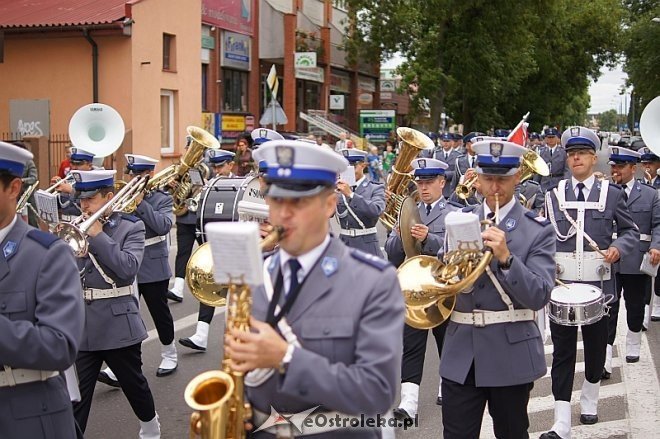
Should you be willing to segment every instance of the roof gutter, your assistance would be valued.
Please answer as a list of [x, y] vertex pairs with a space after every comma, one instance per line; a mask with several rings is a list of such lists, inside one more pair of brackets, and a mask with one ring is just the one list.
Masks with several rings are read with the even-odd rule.
[[84, 27], [82, 30], [84, 38], [88, 41], [92, 48], [92, 64], [93, 86], [93, 103], [98, 103], [98, 46], [89, 33], [88, 28]]

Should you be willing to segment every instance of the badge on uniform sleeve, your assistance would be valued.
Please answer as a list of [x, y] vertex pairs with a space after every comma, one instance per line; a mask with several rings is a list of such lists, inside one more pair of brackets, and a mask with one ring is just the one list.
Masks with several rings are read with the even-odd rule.
[[443, 209], [446, 206], [444, 202], [440, 202], [439, 204], [439, 208]]
[[337, 271], [338, 266], [338, 262], [336, 258], [327, 256], [325, 256], [321, 264], [322, 271], [323, 271], [326, 276], [326, 277], [330, 277], [331, 275]]
[[8, 241], [3, 248], [3, 252], [5, 259], [7, 259], [13, 254], [16, 249], [17, 245], [14, 241]]
[[506, 230], [509, 231], [515, 228], [516, 224], [516, 220], [514, 218], [510, 218], [506, 220], [505, 225]]
[[107, 223], [108, 224], [110, 228], [112, 228], [116, 227], [117, 223], [117, 220], [115, 218], [111, 218]]

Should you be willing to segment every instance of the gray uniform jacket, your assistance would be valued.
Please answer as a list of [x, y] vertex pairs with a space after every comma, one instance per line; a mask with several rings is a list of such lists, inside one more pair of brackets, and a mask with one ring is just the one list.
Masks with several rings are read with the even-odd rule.
[[[422, 254], [434, 256], [438, 254], [444, 243], [445, 233], [445, 218], [448, 213], [457, 210], [458, 206], [447, 202], [444, 198], [441, 198], [433, 208], [428, 216], [426, 213], [425, 203], [418, 203], [418, 209], [422, 223], [430, 229], [426, 239], [422, 244]], [[388, 260], [398, 268], [405, 259], [405, 255], [401, 238], [396, 232], [392, 231], [385, 244], [385, 249], [388, 256]]]
[[[395, 269], [388, 262], [356, 249], [350, 249], [337, 239], [331, 238], [330, 243], [310, 273], [286, 318], [303, 348], [296, 348], [285, 375], [276, 373], [260, 386], [247, 389], [249, 401], [259, 411], [269, 414], [272, 407], [280, 413], [295, 413], [321, 405], [316, 411], [338, 411], [348, 415], [385, 413], [394, 404], [400, 374], [404, 317], [404, 305]], [[262, 286], [253, 291], [253, 317], [263, 321], [266, 317], [269, 301]], [[312, 437], [319, 438], [354, 437], [369, 438], [380, 437], [380, 429], [358, 431], [353, 433], [334, 431]], [[274, 283], [280, 269], [279, 253], [275, 253], [266, 263]], [[274, 437], [260, 432], [252, 437]]]
[[58, 202], [60, 210], [60, 214], [78, 217], [82, 213], [78, 203], [72, 195], [65, 193], [58, 193]]
[[[351, 199], [346, 198], [349, 207], [362, 222], [365, 228], [371, 228], [377, 225], [379, 216], [384, 212], [385, 204], [384, 185], [369, 181], [365, 179], [361, 184], [357, 186]], [[353, 237], [345, 235], [339, 235], [343, 243], [350, 247], [359, 249], [379, 257], [383, 257], [379, 244], [377, 233]], [[358, 222], [348, 210], [341, 194], [337, 194], [337, 216], [342, 229], [358, 230], [362, 228]]]
[[637, 226], [640, 234], [649, 235], [651, 240], [641, 240], [634, 242], [634, 248], [630, 253], [621, 254], [621, 258], [618, 264], [618, 272], [625, 274], [640, 274], [640, 266], [642, 262], [643, 255], [648, 252], [650, 248], [660, 249], [660, 200], [657, 190], [651, 186], [646, 185], [636, 180], [627, 201], [627, 206], [634, 222]]
[[[630, 254], [637, 248], [635, 243], [639, 241], [639, 232], [635, 225], [624, 200], [624, 191], [619, 187], [610, 183], [607, 196], [605, 209], [602, 213], [596, 209], [585, 210], [585, 219], [584, 230], [597, 244], [601, 250], [605, 250], [612, 246], [618, 249], [622, 258]], [[557, 227], [562, 235], [566, 235], [571, 227], [571, 224], [564, 214], [558, 208], [558, 201], [553, 191], [550, 191]], [[574, 236], [563, 242], [557, 241], [557, 252], [574, 252], [576, 248], [576, 237]], [[602, 282], [585, 282], [601, 288], [605, 294], [614, 294], [614, 275], [610, 280]], [[592, 187], [587, 200], [589, 202], [597, 202], [600, 196], [601, 183], [596, 181]], [[566, 182], [565, 197], [566, 201], [577, 201], [571, 178]], [[568, 214], [576, 221], [577, 213], [575, 209], [567, 209]], [[585, 239], [583, 247], [585, 252], [593, 250]], [[613, 233], [616, 229], [618, 233], [617, 239], [613, 239]], [[546, 211], [550, 207], [546, 204]]]
[[540, 175], [538, 180], [544, 193], [551, 188], [556, 187], [559, 181], [569, 176], [570, 172], [567, 165], [567, 154], [565, 150], [561, 145], [557, 145], [551, 157], [550, 147], [545, 146], [541, 147], [539, 154], [546, 162], [550, 170], [550, 175], [544, 177]]
[[[159, 190], [150, 193], [138, 207], [135, 212], [135, 216], [141, 219], [145, 226], [146, 232], [145, 239], [168, 235], [172, 226], [172, 206], [173, 202], [172, 198], [168, 193]], [[144, 255], [137, 278], [139, 283], [148, 283], [166, 280], [171, 277], [171, 271], [168, 258], [169, 250], [169, 244], [167, 239], [156, 243], [145, 246]]]
[[[79, 277], [72, 252], [66, 244], [52, 235], [34, 229], [19, 218], [0, 245], [3, 253], [0, 257], [0, 347], [0, 371], [3, 365], [16, 369], [27, 369], [49, 371], [64, 371], [75, 362], [83, 329], [84, 316], [82, 295]], [[47, 380], [0, 388], [0, 437], [5, 438], [72, 438], [76, 436], [71, 404], [64, 377], [60, 375]]]
[[529, 179], [517, 185], [515, 192], [519, 199], [521, 194], [524, 197], [525, 205], [528, 209], [538, 211], [543, 208], [544, 202], [544, 194], [538, 182]]
[[[140, 315], [138, 298], [133, 295], [94, 300], [85, 303], [86, 318], [83, 339], [80, 347], [81, 351], [96, 351], [120, 348], [136, 344], [147, 338], [146, 328]], [[89, 253], [94, 256], [106, 275], [115, 281], [117, 287], [129, 286], [133, 284], [138, 272], [144, 251], [145, 229], [144, 224], [137, 217], [114, 213], [103, 227], [103, 232], [94, 237], [89, 237]], [[78, 258], [78, 268], [83, 271], [83, 288], [110, 289], [111, 285], [107, 283], [92, 262], [91, 257]]]
[[454, 149], [450, 151], [447, 158], [445, 158], [444, 150], [441, 148], [435, 151], [434, 150], [433, 158], [440, 160], [448, 164], [448, 168], [445, 172], [446, 183], [443, 189], [443, 195], [446, 199], [450, 198], [458, 182], [458, 176], [456, 176], [456, 160], [461, 154]]
[[[465, 174], [470, 167], [469, 158], [471, 157], [467, 154], [463, 154], [455, 159], [455, 163], [456, 177], [457, 179], [455, 187], [458, 183], [458, 182]], [[476, 168], [476, 154], [474, 157], [474, 164], [473, 168]]]
[[[535, 321], [506, 322], [479, 327], [449, 321], [444, 341], [440, 371], [441, 377], [463, 384], [472, 365], [475, 364], [475, 383], [477, 387], [500, 387], [530, 383], [544, 375], [547, 371], [541, 335]], [[526, 209], [517, 201], [507, 216], [500, 221], [500, 228], [506, 232], [507, 245], [513, 257], [510, 269], [503, 271], [498, 266], [498, 261], [493, 258], [490, 267], [516, 309], [540, 310], [548, 303], [555, 279], [555, 234], [549, 222]], [[508, 309], [487, 273], [483, 273], [476, 281], [472, 292], [458, 294], [455, 310], [467, 313], [475, 311], [503, 311]], [[483, 221], [484, 217], [483, 206], [464, 208], [465, 212], [474, 210]]]

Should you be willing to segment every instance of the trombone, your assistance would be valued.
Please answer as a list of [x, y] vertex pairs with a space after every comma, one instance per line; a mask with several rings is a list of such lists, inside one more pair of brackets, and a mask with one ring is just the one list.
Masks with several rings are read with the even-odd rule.
[[37, 188], [39, 184], [39, 179], [34, 184], [30, 185], [23, 193], [17, 203], [16, 208], [16, 213], [21, 213], [27, 205], [29, 199], [34, 192]]
[[64, 183], [73, 184], [74, 180], [72, 175], [73, 174], [69, 173], [62, 179], [60, 179], [48, 188], [43, 191], [49, 193], [54, 193], [59, 186]]
[[140, 176], [125, 184], [113, 198], [96, 212], [86, 219], [85, 214], [79, 216], [70, 223], [61, 222], [56, 225], [53, 233], [61, 239], [71, 247], [76, 257], [85, 257], [88, 253], [88, 247], [87, 232], [92, 225], [98, 220], [105, 222], [114, 212], [124, 212], [146, 188], [149, 178], [148, 176]]

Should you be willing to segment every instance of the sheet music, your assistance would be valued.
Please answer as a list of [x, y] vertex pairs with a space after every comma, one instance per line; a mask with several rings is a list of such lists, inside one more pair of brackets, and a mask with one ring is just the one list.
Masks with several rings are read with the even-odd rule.
[[346, 168], [346, 170], [340, 174], [339, 175], [339, 179], [343, 181], [349, 185], [350, 186], [354, 186], [356, 183], [354, 166], [350, 165]]
[[481, 250], [483, 247], [483, 241], [481, 237], [481, 229], [479, 217], [473, 213], [461, 212], [450, 212], [446, 217], [445, 221], [446, 227], [446, 238], [448, 251], [459, 249]]
[[220, 284], [227, 284], [230, 279], [239, 284], [241, 276], [247, 285], [255, 286], [263, 284], [263, 263], [260, 245], [259, 225], [254, 222], [217, 222], [206, 225], [205, 230], [212, 254], [215, 281]]
[[50, 193], [40, 189], [34, 193], [36, 207], [40, 217], [47, 222], [55, 224], [59, 222], [58, 209], [57, 194]]

